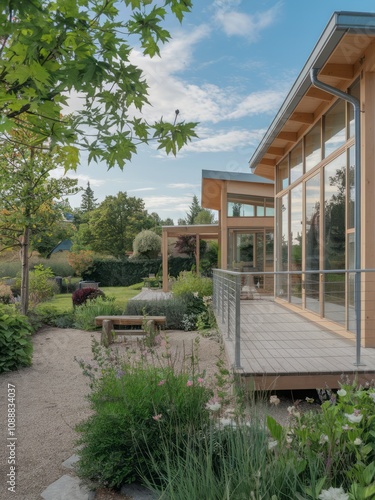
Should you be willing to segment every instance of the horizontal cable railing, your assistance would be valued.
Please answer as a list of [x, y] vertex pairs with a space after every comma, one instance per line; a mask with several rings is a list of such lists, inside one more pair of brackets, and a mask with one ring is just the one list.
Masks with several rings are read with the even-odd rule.
[[355, 336], [356, 342], [355, 365], [361, 366], [361, 340], [375, 338], [375, 269], [354, 270], [319, 270], [297, 271], [263, 272], [238, 272], [222, 270], [214, 270], [213, 277], [214, 281], [213, 304], [216, 316], [222, 331], [233, 344], [234, 348], [234, 368], [241, 369], [241, 304], [250, 304], [254, 300], [273, 300], [277, 298], [279, 303], [290, 304], [301, 312], [312, 313], [315, 317], [317, 323], [326, 328], [330, 324], [338, 325], [338, 328]]

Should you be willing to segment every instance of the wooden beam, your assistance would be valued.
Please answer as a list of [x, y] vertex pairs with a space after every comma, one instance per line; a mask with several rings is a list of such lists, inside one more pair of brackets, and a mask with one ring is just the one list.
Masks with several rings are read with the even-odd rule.
[[315, 87], [311, 87], [306, 93], [306, 96], [309, 97], [329, 102], [330, 101], [334, 98], [334, 96], [322, 90]]
[[338, 78], [351, 80], [354, 76], [354, 66], [347, 64], [337, 64], [329, 63], [324, 66], [324, 68], [320, 71], [319, 75], [325, 76], [329, 76]]
[[275, 166], [276, 166], [276, 163], [274, 159], [267, 159], [263, 157], [259, 162], [259, 165]]
[[294, 113], [293, 113], [289, 119], [289, 120], [301, 123], [308, 124], [312, 124], [314, 121], [314, 114], [312, 113], [308, 113], [296, 112]]
[[278, 139], [284, 140], [290, 142], [296, 142], [298, 139], [298, 134], [295, 132], [285, 132], [281, 131], [277, 136]]
[[285, 151], [284, 152], [284, 148], [278, 147], [271, 147], [273, 146], [269, 147], [266, 154], [274, 155], [279, 156], [283, 156]]

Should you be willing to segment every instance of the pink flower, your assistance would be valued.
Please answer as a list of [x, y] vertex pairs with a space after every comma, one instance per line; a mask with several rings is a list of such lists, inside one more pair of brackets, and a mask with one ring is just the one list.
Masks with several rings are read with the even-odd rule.
[[194, 383], [190, 380], [188, 380], [186, 384], [188, 387], [192, 386], [193, 384]]
[[158, 386], [161, 386], [165, 384], [166, 382], [166, 380], [161, 380], [158, 384]]
[[198, 383], [202, 384], [204, 381], [204, 379], [200, 377], [199, 376], [197, 380], [198, 382]]
[[157, 421], [161, 420], [162, 416], [162, 414], [159, 414], [152, 417], [155, 421]]

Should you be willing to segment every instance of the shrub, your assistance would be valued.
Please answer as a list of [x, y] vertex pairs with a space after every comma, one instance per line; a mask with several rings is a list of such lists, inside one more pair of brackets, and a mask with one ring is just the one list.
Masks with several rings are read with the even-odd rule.
[[7, 304], [14, 302], [14, 297], [10, 286], [0, 282], [0, 303]]
[[[89, 397], [93, 412], [92, 416], [76, 428], [81, 435], [79, 443], [82, 447], [79, 452], [80, 457], [78, 473], [81, 477], [95, 480], [98, 484], [118, 488], [123, 484], [133, 482], [149, 472], [152, 461], [162, 456], [162, 435], [176, 441], [177, 436], [187, 436], [194, 432], [198, 432], [208, 424], [208, 412], [205, 407], [211, 395], [210, 391], [194, 378], [185, 373], [174, 373], [171, 367], [159, 368], [147, 365], [144, 361], [132, 362], [119, 361], [106, 364], [105, 358], [114, 356], [109, 350], [105, 353], [93, 344], [96, 351], [94, 358], [95, 362], [88, 365], [81, 362], [84, 373], [92, 377], [92, 392]], [[93, 378], [93, 372], [101, 375], [99, 379]]]
[[177, 280], [173, 283], [172, 290], [173, 294], [177, 296], [188, 293], [197, 293], [200, 298], [207, 296], [212, 296], [213, 290], [213, 286], [212, 279], [206, 277], [202, 277], [193, 272], [184, 271], [178, 276]]
[[[82, 275], [82, 280], [100, 282], [101, 286], [127, 286], [142, 282], [143, 278], [151, 274], [160, 274], [162, 262], [160, 258], [159, 259], [137, 260], [102, 260], [95, 259], [92, 265]], [[177, 277], [181, 271], [190, 270], [194, 263], [194, 259], [177, 257], [169, 257], [168, 262], [168, 271], [170, 276]]]
[[23, 316], [12, 314], [5, 307], [0, 307], [0, 373], [16, 370], [22, 367], [31, 365], [33, 348], [31, 340], [32, 329], [27, 319]]
[[106, 296], [102, 290], [95, 288], [88, 287], [86, 288], [78, 289], [72, 294], [72, 298], [73, 306], [78, 306], [86, 304], [87, 301], [90, 300], [94, 299], [100, 296], [102, 297]]
[[136, 236], [133, 242], [133, 258], [153, 259], [158, 257], [161, 252], [161, 247], [162, 241], [160, 236], [153, 231], [149, 230], [143, 230]]
[[166, 329], [184, 329], [183, 324], [183, 319], [188, 310], [188, 304], [183, 298], [179, 297], [180, 298], [173, 298], [165, 300], [144, 301], [136, 300], [129, 300], [124, 314], [131, 315], [145, 315], [166, 316]]
[[103, 296], [100, 296], [86, 303], [84, 307], [79, 307], [75, 309], [74, 314], [74, 327], [85, 330], [95, 330], [95, 317], [102, 315], [108, 316], [109, 315], [116, 315], [121, 314], [121, 310], [115, 303], [115, 299], [107, 298]]
[[87, 270], [92, 264], [94, 259], [94, 252], [87, 250], [82, 250], [78, 252], [70, 252], [68, 258], [68, 262], [74, 271], [77, 276], [81, 276], [83, 272]]
[[29, 298], [30, 304], [33, 308], [40, 303], [51, 299], [57, 290], [57, 286], [54, 280], [54, 275], [52, 271], [49, 267], [45, 268], [42, 264], [38, 264], [40, 265], [35, 266], [34, 270], [29, 272]]

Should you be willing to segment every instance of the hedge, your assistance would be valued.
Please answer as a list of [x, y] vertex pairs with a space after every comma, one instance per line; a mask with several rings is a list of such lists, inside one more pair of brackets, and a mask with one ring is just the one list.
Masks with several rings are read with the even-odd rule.
[[[120, 261], [95, 259], [93, 263], [82, 275], [82, 279], [86, 281], [92, 281], [99, 282], [101, 287], [110, 286], [128, 286], [142, 282], [143, 278], [151, 274], [155, 274], [162, 275], [162, 260], [160, 259], [140, 260], [126, 260]], [[176, 257], [170, 257], [168, 260], [168, 275], [177, 277], [181, 271], [191, 270], [192, 266], [195, 264], [195, 260], [190, 258]]]

